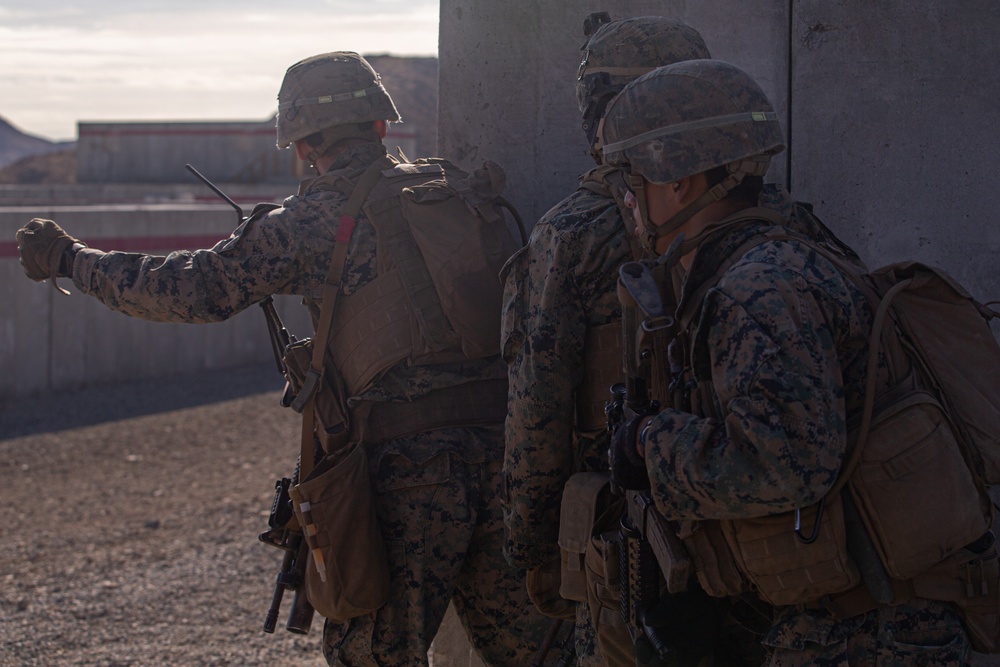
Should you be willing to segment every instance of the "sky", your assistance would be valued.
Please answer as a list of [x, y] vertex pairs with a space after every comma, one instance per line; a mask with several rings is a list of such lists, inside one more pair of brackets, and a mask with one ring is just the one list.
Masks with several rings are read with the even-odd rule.
[[77, 121], [266, 120], [277, 111], [276, 95], [285, 70], [296, 61], [325, 51], [350, 50], [364, 54], [437, 55], [439, 0], [176, 0], [0, 0], [0, 116], [23, 132], [54, 141], [77, 139]]

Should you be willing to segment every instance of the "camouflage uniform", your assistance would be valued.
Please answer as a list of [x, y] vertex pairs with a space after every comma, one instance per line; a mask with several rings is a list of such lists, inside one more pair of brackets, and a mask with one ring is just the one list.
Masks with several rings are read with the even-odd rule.
[[[750, 250], [724, 273], [717, 286], [705, 294], [688, 361], [693, 382], [710, 381], [716, 415], [707, 416], [676, 409], [665, 409], [653, 419], [646, 438], [645, 456], [656, 506], [671, 519], [739, 519], [783, 512], [816, 503], [833, 484], [842, 463], [847, 440], [847, 416], [861, 412], [868, 336], [873, 315], [857, 287], [814, 251], [795, 241], [769, 241]], [[882, 608], [838, 622], [828, 612], [784, 608], [763, 642], [775, 649], [771, 665], [960, 665], [969, 659], [970, 642], [954, 610], [945, 604], [917, 599], [903, 605]], [[692, 291], [744, 240], [761, 232], [760, 225], [751, 224], [700, 244], [686, 281], [679, 311], [685, 310]]]
[[[615, 198], [582, 187], [544, 215], [534, 227], [528, 244], [509, 261], [501, 275], [505, 288], [501, 343], [510, 383], [505, 437], [507, 444], [504, 471], [506, 489], [505, 518], [507, 537], [504, 552], [510, 564], [531, 569], [559, 557], [557, 539], [563, 486], [574, 472], [607, 470], [607, 431], [580, 431], [576, 418], [576, 391], [584, 380], [584, 358], [588, 329], [620, 321], [620, 309], [615, 290], [618, 266], [633, 257]], [[586, 656], [594, 656], [593, 633], [586, 631], [587, 620], [579, 618], [578, 664], [605, 664], [601, 659], [589, 662]], [[578, 605], [578, 613], [584, 612], [585, 605]]]
[[[576, 392], [584, 380], [584, 359], [589, 348], [587, 330], [621, 320], [621, 308], [616, 292], [619, 266], [634, 257], [620, 207], [610, 192], [583, 186], [544, 215], [534, 227], [528, 244], [508, 262], [503, 274], [505, 292], [502, 345], [510, 379], [504, 472], [507, 500], [504, 507], [507, 532], [505, 555], [510, 563], [530, 569], [559, 556], [557, 542], [563, 485], [574, 472], [608, 470], [608, 432], [581, 431], [576, 420]], [[800, 221], [801, 231], [828, 234], [806, 205], [793, 202], [785, 189], [769, 183], [760, 197], [760, 204]], [[593, 649], [581, 638], [578, 655]]]
[[[531, 569], [559, 562], [558, 533], [563, 487], [575, 472], [607, 471], [608, 438], [602, 408], [620, 361], [620, 307], [615, 293], [618, 267], [639, 251], [637, 245], [630, 243], [619, 207], [626, 191], [620, 172], [600, 166], [582, 178], [581, 187], [545, 214], [534, 226], [528, 245], [512, 258], [502, 273], [505, 289], [501, 344], [510, 379], [505, 464], [507, 541], [505, 554], [511, 563]], [[577, 100], [591, 152], [600, 165], [598, 130], [606, 105], [628, 81], [664, 63], [710, 56], [700, 33], [682, 22], [652, 15], [612, 20], [606, 12], [592, 14], [584, 21], [585, 42], [576, 82]], [[576, 603], [578, 665], [634, 664], [634, 649], [618, 613]], [[597, 629], [604, 661], [596, 654]], [[588, 588], [594, 589], [594, 577], [588, 577]], [[605, 385], [603, 376], [614, 373]]]
[[[391, 574], [389, 602], [374, 614], [342, 624], [326, 623], [323, 648], [329, 663], [348, 666], [408, 667], [427, 664], [427, 651], [451, 599], [473, 643], [488, 665], [526, 665], [548, 626], [526, 596], [523, 570], [511, 568], [501, 557], [503, 525], [499, 502], [502, 431], [498, 426], [446, 429], [367, 445], [383, 535], [387, 544]], [[84, 249], [77, 252], [72, 278], [79, 289], [120, 312], [147, 320], [202, 323], [225, 320], [271, 294], [301, 294], [315, 319], [333, 248], [332, 238], [347, 196], [332, 184], [354, 181], [386, 151], [378, 142], [349, 147], [321, 178], [305, 182], [297, 195], [284, 200], [282, 207], [250, 220], [210, 250], [173, 252], [165, 257]], [[502, 362], [495, 358], [434, 366], [397, 365], [353, 401], [408, 401], [437, 389], [479, 380], [506, 377]], [[376, 276], [376, 231], [362, 213], [351, 240], [343, 276], [342, 293], [349, 296]]]
[[[762, 237], [767, 226], [791, 226], [852, 261], [857, 257], [822, 230], [776, 220], [766, 211], [747, 211], [746, 192], [723, 200], [748, 178], [765, 174], [772, 156], [784, 149], [784, 140], [772, 105], [757, 83], [742, 70], [721, 61], [700, 60], [663, 67], [632, 82], [609, 104], [604, 125], [604, 155], [609, 164], [628, 167], [637, 207], [644, 223], [643, 242], [667, 262], [682, 258], [665, 289], [681, 296], [676, 311], [683, 369], [673, 369], [671, 402], [633, 439], [634, 430], [620, 430], [612, 445], [614, 469], [636, 489], [644, 488], [637, 469], [647, 476], [655, 506], [667, 519], [689, 523], [720, 520], [750, 526], [740, 520], [788, 516], [788, 531], [795, 529], [792, 512], [816, 504], [832, 489], [844, 463], [849, 421], [863, 410], [868, 344], [874, 316], [862, 292], [823, 255], [795, 238]], [[839, 621], [823, 603], [782, 606], [763, 643], [773, 648], [771, 665], [958, 665], [968, 661], [971, 643], [953, 607], [917, 598], [903, 604], [866, 607]], [[889, 385], [886, 359], [880, 355], [874, 377], [877, 388]], [[659, 219], [652, 221], [647, 193], [652, 191]], [[701, 554], [725, 559], [724, 547]], [[643, 460], [635, 462], [637, 441], [642, 444]], [[677, 245], [681, 231], [694, 236]], [[719, 181], [708, 177], [722, 169]]]

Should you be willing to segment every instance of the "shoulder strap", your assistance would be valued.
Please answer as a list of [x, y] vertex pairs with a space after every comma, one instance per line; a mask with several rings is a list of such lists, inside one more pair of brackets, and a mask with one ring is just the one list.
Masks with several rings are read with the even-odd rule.
[[[772, 229], [772, 233], [756, 234], [740, 245], [721, 262], [711, 276], [699, 284], [686, 300], [688, 307], [678, 314], [678, 321], [681, 329], [687, 329], [700, 311], [702, 300], [707, 292], [718, 284], [724, 274], [749, 251], [760, 244], [776, 239], [790, 237], [787, 232]], [[761, 207], [746, 208], [719, 222], [708, 226], [694, 238], [684, 242], [687, 244], [697, 244], [708, 235], [751, 221], [763, 221], [782, 228], [788, 225], [788, 221], [772, 209]]]
[[301, 411], [303, 416], [301, 438], [300, 482], [305, 479], [312, 470], [314, 458], [315, 394], [321, 383], [325, 356], [336, 302], [340, 289], [348, 247], [356, 225], [356, 218], [370, 192], [382, 176], [382, 171], [393, 166], [394, 162], [387, 155], [372, 163], [361, 176], [350, 195], [334, 235], [334, 248], [323, 289], [319, 320], [313, 342], [312, 360], [301, 390], [292, 405], [293, 409]]

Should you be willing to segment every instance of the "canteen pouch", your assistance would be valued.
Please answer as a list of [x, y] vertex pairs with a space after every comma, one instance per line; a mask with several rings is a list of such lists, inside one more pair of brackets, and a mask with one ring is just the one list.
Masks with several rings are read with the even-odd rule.
[[323, 616], [335, 622], [341, 622], [376, 611], [386, 602], [389, 590], [389, 569], [386, 551], [376, 514], [375, 497], [369, 472], [367, 456], [362, 444], [353, 443], [346, 448], [324, 458], [303, 482], [291, 488], [289, 493], [294, 503], [295, 514], [309, 548], [309, 554], [305, 572], [305, 589], [309, 602]]
[[618, 499], [609, 506], [596, 521], [590, 543], [585, 555], [588, 602], [595, 628], [600, 638], [603, 627], [626, 628], [624, 620], [621, 614], [620, 551], [620, 523], [625, 510], [625, 499]]
[[[350, 425], [349, 412], [346, 401], [346, 391], [341, 375], [332, 363], [326, 363], [321, 383], [315, 392], [314, 410], [317, 436], [324, 450], [330, 452], [338, 450], [347, 444], [350, 436]], [[286, 348], [283, 359], [287, 384], [285, 393], [282, 399], [282, 406], [293, 407], [293, 402], [301, 390], [312, 361], [313, 351], [313, 339], [309, 338], [293, 342]]]
[[890, 403], [876, 414], [859, 463], [849, 479], [849, 486], [860, 513], [887, 572], [892, 578], [905, 580], [924, 572], [951, 554], [976, 540], [989, 530], [992, 517], [989, 499], [980, 491], [964, 458], [950, 421], [935, 398], [929, 392], [916, 390]]
[[610, 494], [609, 473], [581, 472], [571, 476], [564, 487], [561, 505], [558, 543], [560, 547], [561, 567], [559, 594], [562, 598], [579, 602], [587, 602], [587, 589], [585, 559], [587, 550], [590, 545], [597, 517], [606, 508]]
[[848, 590], [860, 583], [860, 573], [847, 551], [843, 506], [840, 494], [836, 494], [799, 511], [801, 533], [810, 538], [815, 530], [815, 539], [807, 544], [795, 531], [795, 511], [761, 517], [721, 522], [726, 539], [741, 570], [762, 599], [776, 606], [805, 603]]

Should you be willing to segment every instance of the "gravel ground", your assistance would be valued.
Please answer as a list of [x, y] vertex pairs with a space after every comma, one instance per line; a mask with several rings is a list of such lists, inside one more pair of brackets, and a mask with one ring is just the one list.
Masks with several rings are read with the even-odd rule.
[[276, 477], [289, 474], [298, 447], [295, 415], [278, 407], [279, 379], [272, 365], [142, 383], [131, 383], [6, 403], [0, 410], [0, 578], [0, 666], [68, 665], [114, 667], [148, 665], [251, 666], [255, 665], [324, 666], [319, 647], [322, 619], [318, 616], [310, 635], [297, 636], [280, 629], [272, 636], [261, 631], [281, 553], [256, 541], [256, 535], [265, 528]]
[[[276, 478], [290, 474], [298, 446], [297, 415], [278, 406], [281, 383], [273, 364], [152, 381], [130, 383], [0, 403], [0, 667], [92, 666], [97, 667], [167, 666], [319, 667], [325, 664], [319, 649], [322, 619], [317, 616], [311, 633], [302, 637], [283, 631], [284, 613], [275, 635], [261, 632], [281, 554], [255, 538], [265, 527]], [[452, 617], [439, 635], [436, 667], [463, 667], [482, 664], [471, 658]], [[1000, 658], [977, 657], [975, 666], [1000, 666]]]

